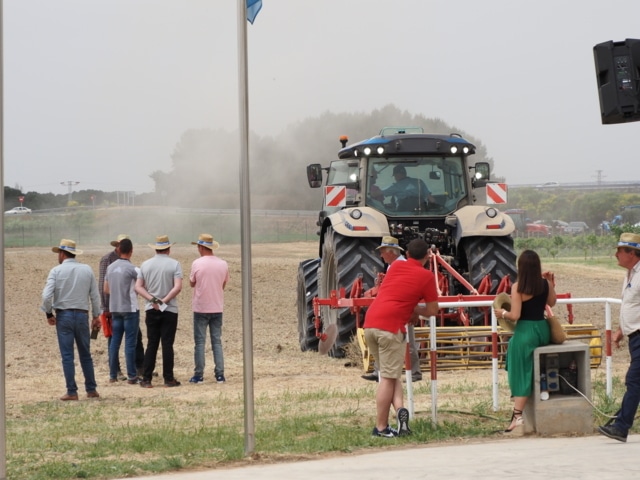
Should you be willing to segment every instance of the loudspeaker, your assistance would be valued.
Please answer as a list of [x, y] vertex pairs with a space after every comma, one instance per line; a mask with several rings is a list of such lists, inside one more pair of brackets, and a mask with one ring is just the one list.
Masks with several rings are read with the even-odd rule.
[[602, 124], [611, 124], [631, 122], [640, 120], [640, 39], [627, 39], [623, 42], [616, 42], [610, 41], [598, 44], [594, 48], [594, 55]]

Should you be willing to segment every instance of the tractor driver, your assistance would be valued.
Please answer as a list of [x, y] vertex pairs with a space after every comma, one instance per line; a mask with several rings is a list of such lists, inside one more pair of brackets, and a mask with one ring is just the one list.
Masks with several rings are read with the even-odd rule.
[[386, 196], [394, 196], [398, 204], [398, 210], [413, 210], [420, 207], [425, 198], [430, 203], [436, 203], [436, 199], [431, 194], [423, 180], [409, 177], [407, 175], [405, 167], [401, 165], [396, 165], [393, 170], [393, 175], [396, 182], [381, 192]]

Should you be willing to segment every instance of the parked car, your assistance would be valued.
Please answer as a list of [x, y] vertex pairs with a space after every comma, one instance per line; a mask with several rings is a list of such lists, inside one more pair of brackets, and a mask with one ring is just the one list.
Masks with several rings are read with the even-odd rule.
[[28, 208], [23, 206], [18, 206], [20, 207], [15, 207], [9, 210], [4, 212], [6, 216], [7, 215], [15, 215], [28, 214], [32, 212], [32, 210]]
[[587, 233], [589, 229], [588, 225], [585, 222], [575, 221], [569, 223], [564, 229], [564, 233], [574, 235]]
[[556, 234], [561, 234], [565, 233], [566, 226], [570, 225], [566, 222], [559, 220], [553, 220], [552, 223], [553, 232]]
[[537, 223], [531, 222], [530, 218], [527, 217], [527, 212], [523, 209], [507, 209], [504, 213], [510, 216], [514, 223], [516, 228], [515, 236], [538, 237], [545, 237], [550, 236], [551, 232], [549, 227], [541, 223]]

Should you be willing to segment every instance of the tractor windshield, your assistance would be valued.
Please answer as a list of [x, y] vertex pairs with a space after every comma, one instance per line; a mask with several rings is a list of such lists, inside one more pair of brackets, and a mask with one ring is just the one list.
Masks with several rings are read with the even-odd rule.
[[407, 157], [409, 158], [371, 159], [368, 168], [368, 186], [366, 201], [368, 205], [390, 216], [410, 216], [443, 215], [454, 211], [459, 208], [461, 200], [467, 200], [467, 185], [463, 159], [459, 157]]

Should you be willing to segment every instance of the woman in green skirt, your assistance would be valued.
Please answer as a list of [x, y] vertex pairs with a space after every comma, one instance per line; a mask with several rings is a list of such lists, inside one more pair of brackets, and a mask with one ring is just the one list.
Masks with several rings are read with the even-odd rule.
[[528, 398], [531, 394], [533, 381], [533, 353], [536, 347], [550, 344], [550, 329], [544, 315], [547, 304], [552, 308], [556, 303], [556, 296], [553, 279], [553, 275], [550, 271], [542, 273], [540, 259], [537, 253], [531, 250], [525, 250], [520, 255], [517, 265], [518, 271], [517, 280], [512, 286], [510, 312], [500, 308], [494, 310], [496, 316], [516, 323], [513, 335], [509, 342], [506, 361], [506, 367], [511, 393], [514, 399], [514, 407], [510, 425], [504, 432], [512, 432], [525, 424], [522, 415]]

